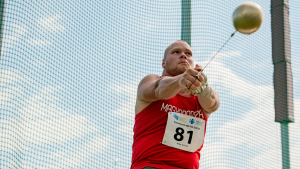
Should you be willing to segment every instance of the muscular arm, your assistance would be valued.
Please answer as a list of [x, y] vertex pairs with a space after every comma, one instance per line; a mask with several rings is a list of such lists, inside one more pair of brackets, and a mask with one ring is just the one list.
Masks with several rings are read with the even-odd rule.
[[[198, 71], [192, 69], [188, 69], [182, 74], [173, 77], [167, 76], [161, 78], [158, 76], [153, 74], [149, 75], [146, 76], [140, 83], [138, 87], [137, 96], [136, 107], [135, 111], [137, 115], [140, 112], [146, 107], [153, 102], [157, 100], [165, 100], [169, 99], [173, 97], [182, 90], [185, 92], [190, 93], [190, 92], [187, 87], [188, 85], [189, 87], [194, 90], [198, 90], [196, 89], [201, 86], [201, 85], [200, 81], [196, 80], [195, 81], [195, 77], [198, 73]], [[202, 80], [203, 82], [203, 77]]]
[[[162, 77], [164, 78], [159, 78], [159, 76], [155, 75], [152, 74], [145, 77], [140, 83], [138, 88], [137, 97], [140, 100], [147, 102], [152, 102], [158, 100], [166, 100], [171, 98], [175, 96], [181, 89], [185, 92], [190, 93], [186, 86], [190, 86], [191, 89], [197, 90], [197, 88], [201, 86], [201, 85], [200, 81], [196, 80], [195, 81], [195, 77], [198, 73], [198, 71], [193, 69], [188, 69], [182, 74], [172, 77], [168, 76]], [[203, 81], [203, 76], [201, 80]]]
[[205, 98], [200, 95], [199, 97], [198, 95], [198, 100], [205, 113], [205, 114], [209, 116], [212, 113], [218, 109], [220, 104], [219, 95], [215, 89], [211, 86], [212, 90], [210, 98], [208, 99]]
[[152, 102], [158, 100], [165, 100], [174, 97], [180, 90], [181, 89], [178, 82], [179, 74], [178, 76], [170, 77], [164, 76], [166, 77], [160, 78], [159, 76], [151, 74], [147, 76], [140, 82], [137, 93], [137, 98], [146, 102]]

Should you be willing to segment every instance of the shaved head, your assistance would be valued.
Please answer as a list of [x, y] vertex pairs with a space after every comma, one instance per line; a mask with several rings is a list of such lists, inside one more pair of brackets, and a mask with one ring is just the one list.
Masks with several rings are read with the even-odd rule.
[[166, 59], [166, 57], [173, 44], [177, 42], [186, 42], [184, 43], [189, 44], [185, 41], [183, 40], [177, 40], [175, 41], [168, 46], [165, 50], [164, 55], [164, 59]]
[[187, 69], [195, 67], [194, 66], [193, 55], [192, 50], [189, 44], [185, 41], [181, 40], [177, 40], [169, 45], [165, 50], [164, 54], [164, 58], [162, 61], [162, 67], [164, 68], [163, 75], [171, 76], [175, 76], [185, 72]]

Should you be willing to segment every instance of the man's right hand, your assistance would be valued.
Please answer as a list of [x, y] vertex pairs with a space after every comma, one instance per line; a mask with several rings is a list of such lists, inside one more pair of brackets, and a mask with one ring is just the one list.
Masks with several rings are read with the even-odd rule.
[[197, 80], [196, 77], [196, 76], [199, 72], [197, 70], [193, 69], [187, 69], [183, 74], [179, 75], [179, 79], [178, 81], [179, 85], [183, 90], [183, 91], [187, 93], [192, 93], [189, 91], [189, 87], [190, 88], [194, 90], [199, 90], [197, 89], [201, 86], [201, 82], [205, 81], [204, 80], [203, 76], [201, 74]]

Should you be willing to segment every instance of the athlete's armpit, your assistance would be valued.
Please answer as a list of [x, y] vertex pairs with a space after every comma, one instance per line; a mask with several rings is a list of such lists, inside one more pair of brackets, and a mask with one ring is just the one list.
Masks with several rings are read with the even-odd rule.
[[207, 118], [209, 118], [209, 117], [211, 113], [207, 112], [208, 111], [203, 110], [204, 113]]

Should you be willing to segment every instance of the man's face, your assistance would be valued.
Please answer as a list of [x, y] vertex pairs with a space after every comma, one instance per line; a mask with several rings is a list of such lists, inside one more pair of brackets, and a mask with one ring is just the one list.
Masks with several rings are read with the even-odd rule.
[[163, 59], [162, 67], [164, 68], [169, 75], [174, 76], [184, 73], [187, 69], [192, 68], [194, 68], [194, 64], [192, 50], [190, 46], [186, 43], [181, 41], [177, 41], [170, 45], [167, 50], [167, 54], [165, 59]]

